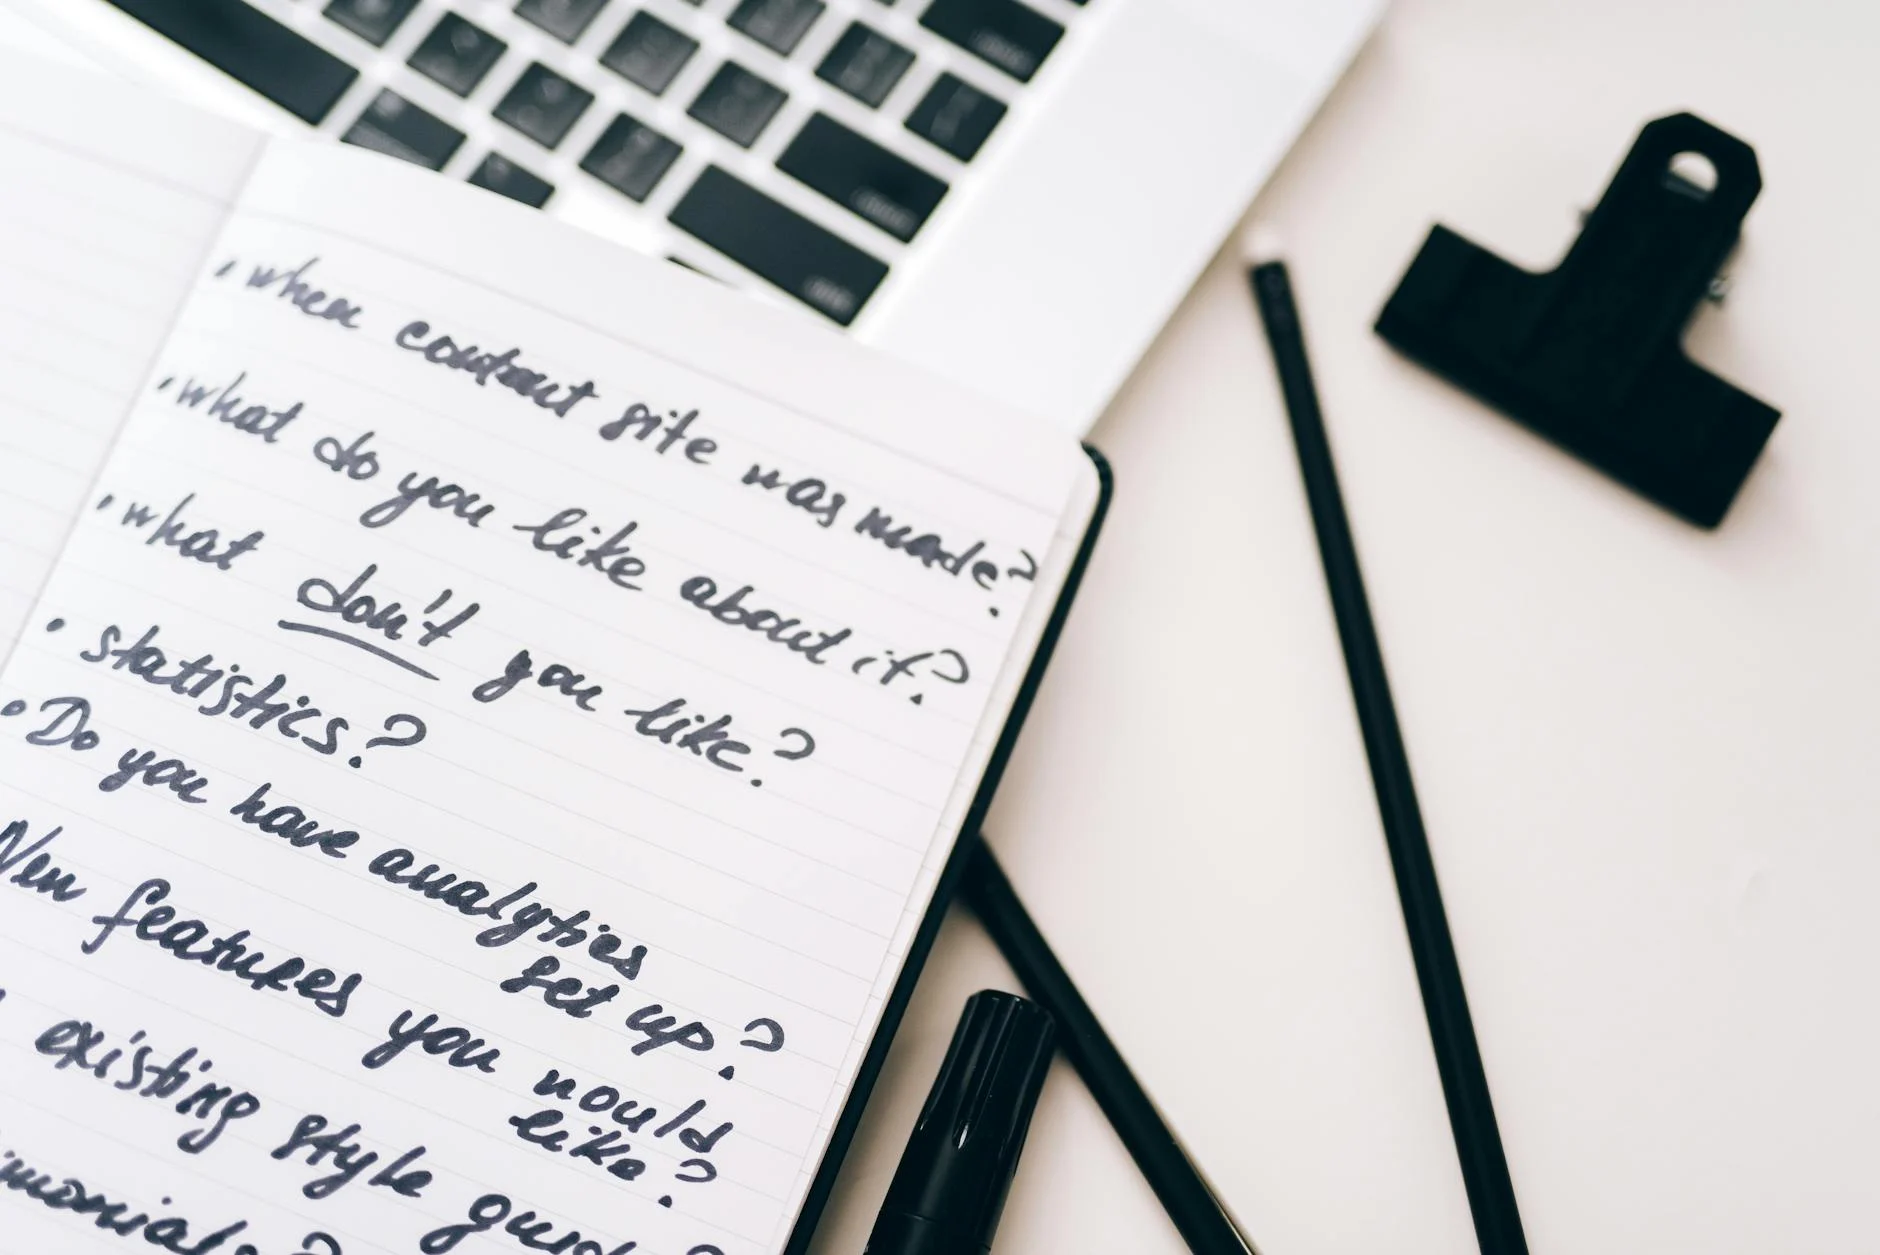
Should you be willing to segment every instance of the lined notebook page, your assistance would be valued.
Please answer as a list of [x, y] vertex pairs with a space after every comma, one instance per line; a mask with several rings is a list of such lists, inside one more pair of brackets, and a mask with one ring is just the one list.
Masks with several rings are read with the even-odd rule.
[[35, 597], [217, 229], [260, 148], [259, 139], [241, 128], [162, 101], [131, 109], [117, 90], [87, 91], [94, 83], [23, 58], [9, 58], [0, 81], [0, 160], [10, 191], [0, 209], [0, 411], [7, 417], [0, 430], [0, 658], [10, 651]]
[[112, 1207], [183, 1249], [217, 1232], [266, 1252], [769, 1252], [781, 1247], [986, 753], [1065, 548], [1062, 523], [1089, 470], [1073, 443], [661, 263], [633, 258], [501, 202], [360, 153], [272, 144], [208, 254], [0, 686], [0, 799], [5, 1001], [0, 1001], [0, 1180], [50, 1174], [45, 1191], [0, 1192], [0, 1251], [123, 1250], [126, 1242], [60, 1201]]

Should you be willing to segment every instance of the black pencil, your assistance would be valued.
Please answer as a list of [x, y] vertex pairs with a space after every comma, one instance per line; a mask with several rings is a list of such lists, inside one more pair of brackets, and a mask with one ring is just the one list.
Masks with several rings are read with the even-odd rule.
[[1478, 1242], [1483, 1255], [1525, 1255], [1527, 1247], [1455, 953], [1337, 477], [1287, 272], [1283, 263], [1250, 254], [1250, 282], [1274, 358], [1289, 417], [1373, 782]]
[[1191, 1251], [1201, 1255], [1247, 1255], [1255, 1249], [1236, 1228], [1170, 1130], [1017, 897], [983, 837], [968, 858], [960, 888], [965, 900], [997, 943], [1031, 998], [1051, 1012], [1059, 1027], [1059, 1048], [1083, 1079]]

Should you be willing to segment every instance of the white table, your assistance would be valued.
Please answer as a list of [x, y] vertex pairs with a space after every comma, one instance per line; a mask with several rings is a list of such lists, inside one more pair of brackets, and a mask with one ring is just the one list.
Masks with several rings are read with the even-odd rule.
[[[1254, 211], [1284, 235], [1532, 1249], [1537, 1252], [1846, 1250], [1869, 1246], [1880, 1186], [1880, 1003], [1872, 975], [1880, 944], [1880, 378], [1871, 367], [1880, 258], [1879, 7], [1841, 1], [1401, 0]], [[1232, 245], [1208, 273], [1093, 438], [1117, 464], [1119, 496], [1082, 600], [989, 827], [1029, 905], [1264, 1252], [1464, 1252], [1474, 1243], [1284, 419]], [[1556, 259], [1645, 120], [1686, 107], [1753, 143], [1765, 174], [1724, 309], [1703, 314], [1690, 337], [1697, 358], [1785, 412], [1771, 445], [1722, 530], [1708, 535], [1674, 521], [1392, 354], [1368, 327], [1433, 220], [1538, 270]], [[1061, 1068], [1048, 1086], [996, 1248], [1005, 1251], [1180, 1251], [1179, 1241], [1074, 1076]], [[956, 916], [940, 939], [817, 1247], [857, 1252], [962, 1000], [972, 989], [1011, 980], [976, 924]], [[1177, 1023], [1214, 1044], [1171, 1045]]]

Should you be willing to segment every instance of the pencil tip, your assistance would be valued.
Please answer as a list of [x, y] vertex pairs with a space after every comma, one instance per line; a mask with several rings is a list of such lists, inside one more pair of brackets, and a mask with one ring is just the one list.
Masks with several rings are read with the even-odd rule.
[[1283, 241], [1276, 230], [1266, 223], [1256, 220], [1246, 226], [1241, 236], [1241, 258], [1248, 266], [1252, 267], [1279, 260], [1283, 249]]

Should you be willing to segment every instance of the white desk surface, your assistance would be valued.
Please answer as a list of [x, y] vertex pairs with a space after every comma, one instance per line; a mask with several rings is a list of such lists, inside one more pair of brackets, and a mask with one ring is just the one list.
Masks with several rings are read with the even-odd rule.
[[[1286, 236], [1334, 443], [1533, 1251], [1839, 1251], [1869, 1247], [1880, 1200], [1880, 984], [1880, 379], [1873, 367], [1880, 269], [1879, 6], [1848, 0], [1402, 0], [1253, 211]], [[989, 827], [1036, 915], [1264, 1252], [1466, 1252], [1474, 1243], [1289, 441], [1267, 358], [1231, 245], [1205, 277], [1093, 438], [1117, 464], [1118, 499], [1080, 604]], [[1708, 535], [1669, 518], [1392, 354], [1368, 326], [1434, 220], [1535, 269], [1551, 266], [1646, 119], [1688, 107], [1755, 145], [1765, 174], [1722, 309], [1703, 314], [1690, 339], [1696, 358], [1784, 411], [1777, 433], [1721, 531]], [[1061, 1068], [1048, 1085], [996, 1250], [1178, 1252], [1182, 1246], [1074, 1076]], [[817, 1249], [857, 1252], [964, 995], [1010, 978], [976, 924], [956, 916], [936, 950]]]

